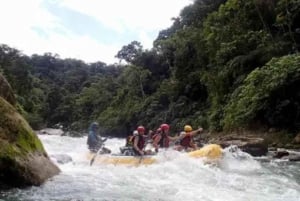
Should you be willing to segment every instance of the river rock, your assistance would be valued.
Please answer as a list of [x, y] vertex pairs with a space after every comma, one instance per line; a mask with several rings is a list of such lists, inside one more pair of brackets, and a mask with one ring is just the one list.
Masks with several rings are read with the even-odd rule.
[[24, 119], [9, 102], [0, 97], [0, 169], [0, 187], [22, 187], [34, 185], [40, 185], [47, 180], [60, 172], [59, 168], [50, 160], [40, 140], [28, 124]]
[[4, 99], [12, 105], [15, 105], [16, 104], [16, 100], [13, 92], [10, 85], [2, 74], [0, 74], [0, 97], [4, 98]]
[[289, 161], [294, 161], [295, 162], [300, 161], [300, 155], [298, 155], [294, 154], [296, 155], [291, 155], [288, 157]]
[[72, 162], [72, 157], [68, 155], [64, 154], [54, 154], [50, 156], [50, 157], [58, 163], [60, 164], [64, 164], [67, 163]]
[[64, 135], [64, 131], [62, 129], [50, 128], [47, 128], [37, 131], [37, 134], [42, 135]]
[[289, 155], [289, 152], [285, 150], [279, 150], [275, 152], [273, 156], [273, 158], [278, 158], [279, 159]]
[[298, 133], [294, 139], [294, 143], [299, 144], [300, 144], [300, 132], [299, 135]]
[[276, 147], [268, 147], [268, 151], [270, 152], [274, 152], [278, 150], [277, 149]]
[[84, 135], [83, 132], [76, 131], [72, 130], [67, 130], [69, 131], [64, 132], [63, 136], [78, 137], [82, 137]]
[[298, 151], [291, 150], [285, 149], [278, 149], [275, 153], [274, 151], [273, 158], [286, 160], [293, 161], [300, 161], [300, 152]]
[[239, 149], [252, 155], [253, 156], [263, 156], [267, 154], [268, 152], [268, 148], [267, 144], [263, 138], [254, 137], [248, 136], [242, 136], [233, 135], [229, 136], [223, 136], [219, 138], [211, 140], [210, 143], [215, 143], [220, 145], [224, 148], [229, 146], [236, 145]]

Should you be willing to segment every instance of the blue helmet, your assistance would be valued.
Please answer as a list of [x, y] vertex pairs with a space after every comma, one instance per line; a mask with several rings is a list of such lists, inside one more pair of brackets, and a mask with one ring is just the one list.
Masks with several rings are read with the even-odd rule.
[[90, 128], [95, 129], [99, 128], [99, 124], [97, 122], [93, 122], [90, 126]]

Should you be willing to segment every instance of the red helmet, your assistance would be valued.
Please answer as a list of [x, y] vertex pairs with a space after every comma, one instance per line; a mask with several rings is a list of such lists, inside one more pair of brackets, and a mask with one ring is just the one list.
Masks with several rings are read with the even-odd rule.
[[161, 128], [162, 131], [169, 130], [169, 125], [167, 124], [161, 124], [160, 128]]
[[137, 130], [140, 134], [140, 132], [145, 132], [145, 130], [144, 126], [138, 126]]

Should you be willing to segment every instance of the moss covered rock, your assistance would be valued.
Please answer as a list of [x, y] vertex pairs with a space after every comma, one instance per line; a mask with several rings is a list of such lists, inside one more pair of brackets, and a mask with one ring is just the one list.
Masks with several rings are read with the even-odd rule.
[[58, 167], [51, 161], [45, 151], [41, 142], [28, 124], [16, 110], [14, 107], [1, 97], [0, 98], [0, 169], [0, 187], [21, 187], [31, 185], [40, 185], [49, 178], [59, 173], [60, 171]]
[[2, 97], [11, 104], [14, 105], [16, 104], [16, 100], [10, 85], [9, 84], [2, 74], [0, 74], [0, 97]]

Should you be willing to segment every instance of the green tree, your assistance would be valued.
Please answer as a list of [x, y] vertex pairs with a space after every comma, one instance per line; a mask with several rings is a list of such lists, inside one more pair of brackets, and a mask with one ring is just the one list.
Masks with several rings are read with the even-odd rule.
[[129, 63], [131, 63], [136, 59], [138, 55], [140, 55], [143, 49], [143, 48], [140, 42], [136, 41], [132, 41], [130, 44], [123, 46], [121, 50], [119, 51], [115, 57], [120, 59], [120, 61], [124, 60]]
[[224, 125], [226, 130], [239, 127], [245, 127], [256, 121], [266, 124], [270, 126], [288, 128], [299, 128], [300, 122], [300, 116], [299, 112], [300, 106], [300, 92], [298, 87], [300, 78], [300, 57], [297, 53], [296, 55], [290, 55], [279, 58], [274, 58], [263, 67], [262, 68], [258, 68], [249, 74], [244, 83], [231, 95], [231, 99], [225, 109]]

